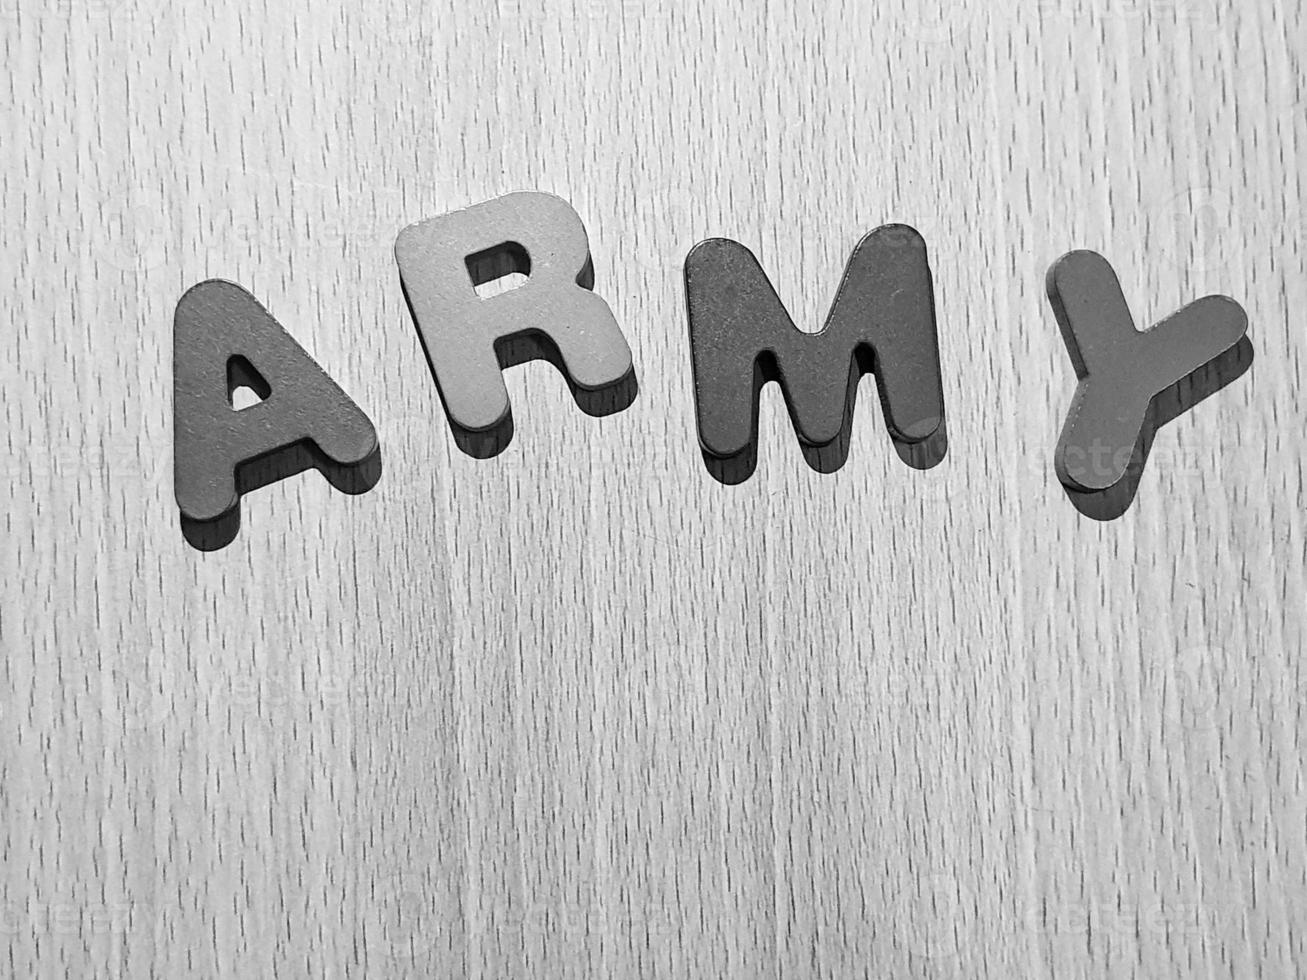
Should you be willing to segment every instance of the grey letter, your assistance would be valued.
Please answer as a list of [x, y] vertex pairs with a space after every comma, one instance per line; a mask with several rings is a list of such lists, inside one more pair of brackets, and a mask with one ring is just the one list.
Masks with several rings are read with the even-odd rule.
[[756, 466], [759, 391], [768, 381], [779, 381], [807, 462], [820, 473], [838, 470], [847, 458], [858, 381], [867, 373], [875, 373], [886, 425], [899, 456], [910, 466], [927, 470], [944, 459], [947, 443], [932, 284], [925, 244], [915, 229], [891, 224], [865, 235], [852, 253], [822, 332], [814, 335], [798, 331], [752, 252], [739, 242], [715, 238], [696, 245], [685, 261], [685, 276], [700, 446], [709, 471], [722, 482], [732, 484], [747, 480]]
[[1056, 450], [1055, 469], [1076, 509], [1096, 520], [1112, 520], [1122, 515], [1131, 505], [1157, 429], [1239, 377], [1252, 365], [1253, 350], [1246, 336], [1248, 320], [1241, 306], [1225, 296], [1210, 296], [1196, 301], [1144, 332], [1137, 331], [1118, 279], [1107, 259], [1091, 251], [1074, 251], [1059, 259], [1047, 273], [1047, 292], [1079, 382]]
[[[471, 455], [484, 458], [502, 452], [512, 438], [513, 419], [501, 370], [528, 360], [546, 358], [563, 373], [581, 410], [598, 417], [625, 409], [637, 394], [630, 349], [607, 304], [593, 292], [593, 271], [585, 228], [574, 210], [560, 198], [544, 193], [516, 193], [410, 226], [401, 232], [394, 247], [403, 287], [424, 350], [458, 446]], [[520, 287], [482, 298], [476, 288], [515, 272], [529, 279]]]
[[[233, 541], [240, 527], [240, 495], [310, 468], [317, 468], [337, 490], [360, 494], [375, 485], [381, 474], [381, 455], [376, 433], [369, 419], [247, 291], [229, 281], [211, 280], [188, 289], [176, 308], [174, 327], [174, 479], [183, 532], [190, 544], [202, 550], [216, 550]], [[230, 404], [233, 391], [247, 385], [263, 400], [239, 411]]]

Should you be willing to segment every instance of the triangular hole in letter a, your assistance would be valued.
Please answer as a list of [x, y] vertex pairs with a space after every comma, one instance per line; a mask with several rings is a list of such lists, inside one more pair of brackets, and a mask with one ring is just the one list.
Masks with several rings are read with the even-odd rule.
[[247, 359], [239, 355], [235, 355], [228, 360], [227, 371], [227, 390], [229, 403], [234, 410], [239, 411], [261, 403], [271, 394], [271, 388], [267, 381]]

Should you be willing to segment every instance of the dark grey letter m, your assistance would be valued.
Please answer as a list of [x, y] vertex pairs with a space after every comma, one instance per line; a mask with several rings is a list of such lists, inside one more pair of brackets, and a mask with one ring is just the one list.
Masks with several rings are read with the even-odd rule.
[[700, 242], [686, 258], [685, 277], [700, 447], [709, 470], [719, 481], [732, 484], [747, 480], [756, 467], [759, 392], [768, 381], [779, 381], [806, 461], [819, 472], [837, 471], [847, 459], [858, 383], [867, 372], [875, 375], [886, 426], [899, 456], [910, 466], [927, 470], [944, 459], [947, 443], [932, 282], [924, 240], [906, 225], [888, 225], [871, 232], [854, 247], [822, 333], [812, 334], [798, 330], [751, 250], [727, 238]]

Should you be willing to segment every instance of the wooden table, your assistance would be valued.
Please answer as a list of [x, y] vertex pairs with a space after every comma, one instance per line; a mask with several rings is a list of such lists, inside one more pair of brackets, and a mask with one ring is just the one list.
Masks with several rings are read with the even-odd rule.
[[[1, 0], [0, 317], [13, 326], [1, 375], [10, 495], [3, 513], [0, 752], [0, 974], [22, 977], [1291, 977], [1307, 969], [1307, 706], [1304, 519], [1304, 53], [1302, 0], [1061, 0], [1016, 4], [596, 0], [464, 2]], [[887, 220], [916, 225], [932, 249], [951, 446], [939, 469], [913, 472], [894, 456], [867, 379], [846, 468], [824, 477], [805, 467], [776, 388], [764, 393], [759, 472], [735, 489], [709, 478], [697, 449], [680, 263], [696, 240], [725, 234], [753, 247], [799, 324], [818, 328], [856, 238]], [[634, 350], [642, 393], [629, 411], [598, 421], [578, 413], [559, 374], [541, 363], [508, 372], [518, 434], [503, 456], [479, 462], [456, 450], [401, 296], [391, 245], [407, 223], [521, 188], [562, 194], [587, 222], [598, 280]], [[371, 494], [347, 498], [311, 473], [247, 496], [236, 543], [206, 555], [183, 543], [171, 490], [171, 320], [184, 288], [214, 275], [248, 286], [375, 420], [386, 472]], [[1258, 359], [1248, 376], [1161, 431], [1133, 510], [1110, 525], [1081, 518], [1052, 474], [1052, 452], [1075, 379], [1044, 294], [1044, 271], [1072, 247], [1108, 255], [1141, 322], [1212, 292], [1246, 305]]]

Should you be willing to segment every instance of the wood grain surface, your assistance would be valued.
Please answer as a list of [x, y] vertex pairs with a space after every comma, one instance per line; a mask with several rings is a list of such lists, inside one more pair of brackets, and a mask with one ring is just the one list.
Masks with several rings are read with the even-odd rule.
[[[1307, 972], [1307, 710], [1304, 503], [1304, 2], [1297, 0], [1053, 0], [1034, 3], [555, 0], [235, 0], [0, 0], [0, 310], [11, 342], [1, 370], [8, 496], [0, 552], [0, 976], [27, 977], [1295, 977]], [[952, 446], [940, 468], [920, 474], [897, 461], [865, 381], [848, 466], [832, 477], [807, 470], [775, 387], [764, 393], [759, 473], [736, 489], [711, 481], [697, 450], [680, 265], [695, 240], [725, 234], [754, 249], [799, 323], [818, 328], [852, 244], [887, 220], [914, 224], [930, 244]], [[508, 372], [518, 431], [507, 453], [483, 462], [456, 451], [405, 308], [390, 248], [406, 223], [523, 188], [565, 196], [588, 224], [598, 281], [633, 347], [642, 392], [630, 411], [599, 421], [582, 415], [547, 364]], [[182, 542], [171, 486], [171, 319], [184, 288], [216, 275], [249, 287], [376, 421], [386, 470], [374, 492], [347, 498], [312, 472], [246, 497], [238, 541], [204, 555]], [[1072, 247], [1108, 255], [1141, 322], [1204, 294], [1227, 293], [1247, 306], [1258, 361], [1244, 379], [1161, 431], [1134, 509], [1111, 525], [1083, 519], [1060, 491], [1051, 456], [1075, 379], [1043, 292], [1046, 268]]]

